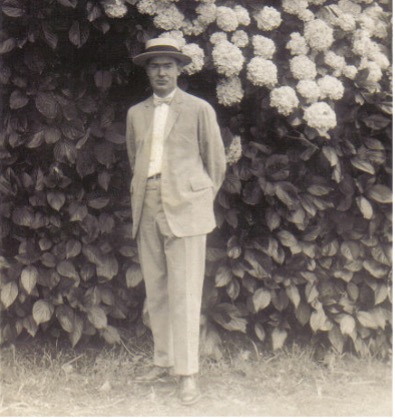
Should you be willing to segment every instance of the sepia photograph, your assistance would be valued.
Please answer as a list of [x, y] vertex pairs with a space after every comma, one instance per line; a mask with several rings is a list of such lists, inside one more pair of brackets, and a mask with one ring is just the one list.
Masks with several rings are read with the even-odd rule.
[[393, 148], [392, 1], [381, 0], [1, 0], [0, 23], [0, 417], [218, 417], [391, 417], [393, 413], [392, 302]]

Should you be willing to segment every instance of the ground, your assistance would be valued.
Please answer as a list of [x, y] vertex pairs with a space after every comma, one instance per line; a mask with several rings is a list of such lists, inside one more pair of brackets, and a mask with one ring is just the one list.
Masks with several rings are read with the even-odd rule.
[[260, 352], [256, 344], [245, 339], [244, 344], [228, 341], [223, 359], [215, 361], [203, 358], [199, 379], [204, 396], [198, 404], [188, 407], [180, 405], [177, 398], [177, 381], [173, 378], [152, 384], [137, 383], [134, 378], [139, 371], [150, 362], [152, 343], [146, 338], [141, 341], [137, 339], [124, 339], [120, 346], [102, 346], [86, 345], [72, 349], [52, 342], [29, 339], [1, 349], [1, 373], [0, 416], [272, 416], [392, 416], [392, 368], [388, 361], [379, 360], [372, 357], [361, 359], [349, 354], [340, 355], [328, 353], [318, 362], [311, 348], [295, 344], [277, 352]]

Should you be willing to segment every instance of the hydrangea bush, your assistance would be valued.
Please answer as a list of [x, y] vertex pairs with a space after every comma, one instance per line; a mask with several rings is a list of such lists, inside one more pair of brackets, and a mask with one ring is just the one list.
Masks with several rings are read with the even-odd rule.
[[95, 1], [60, 0], [30, 9], [26, 0], [4, 0], [0, 52], [4, 62], [0, 75], [6, 107], [1, 136], [3, 172], [0, 177], [2, 236], [5, 244], [1, 267], [2, 340], [8, 340], [25, 331], [35, 336], [38, 330], [65, 331], [74, 346], [82, 337], [99, 334], [112, 343], [120, 340], [116, 326], [127, 320], [141, 325], [139, 314], [144, 291], [135, 248], [127, 233], [130, 220], [123, 131], [126, 108], [146, 95], [143, 72], [131, 64], [130, 57], [142, 51], [146, 40], [160, 35], [177, 39], [183, 52], [193, 58], [181, 80], [182, 87], [209, 100], [217, 110], [228, 155], [228, 173], [216, 203], [220, 227], [210, 238], [204, 306], [206, 337], [215, 335], [214, 324], [231, 331], [247, 332], [275, 349], [299, 335], [315, 335], [338, 351], [388, 353], [391, 324], [391, 123], [390, 0], [288, 0], [259, 2], [251, 0], [105, 0]]

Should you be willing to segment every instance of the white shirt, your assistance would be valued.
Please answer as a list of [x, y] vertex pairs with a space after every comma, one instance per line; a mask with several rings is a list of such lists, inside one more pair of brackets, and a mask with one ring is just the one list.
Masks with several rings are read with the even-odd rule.
[[[166, 123], [169, 111], [169, 104], [162, 104], [155, 107], [154, 111], [153, 130], [151, 153], [148, 172], [148, 177], [161, 173], [162, 159], [163, 153], [164, 135]], [[166, 96], [166, 98], [173, 98], [175, 91]], [[155, 93], [154, 92], [154, 97], [160, 98]]]

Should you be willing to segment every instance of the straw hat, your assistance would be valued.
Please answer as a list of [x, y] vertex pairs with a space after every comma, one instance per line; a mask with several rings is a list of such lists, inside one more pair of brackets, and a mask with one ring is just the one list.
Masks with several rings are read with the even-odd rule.
[[151, 58], [162, 56], [168, 56], [179, 60], [182, 64], [186, 65], [192, 62], [190, 57], [180, 52], [180, 48], [177, 40], [170, 38], [166, 38], [158, 38], [152, 39], [147, 41], [145, 47], [145, 52], [135, 56], [132, 60], [136, 65], [144, 66], [147, 60]]

